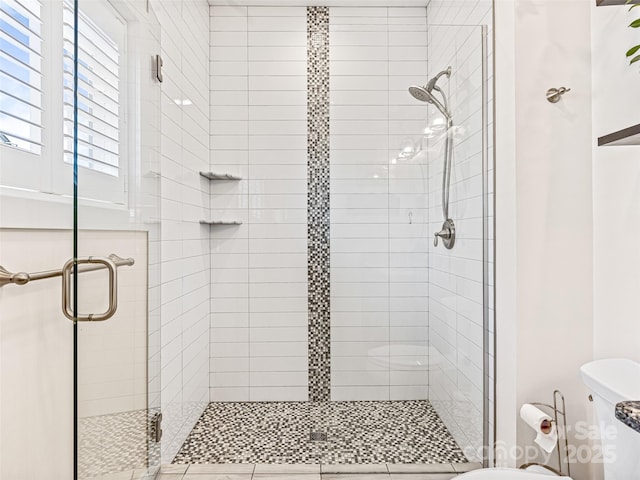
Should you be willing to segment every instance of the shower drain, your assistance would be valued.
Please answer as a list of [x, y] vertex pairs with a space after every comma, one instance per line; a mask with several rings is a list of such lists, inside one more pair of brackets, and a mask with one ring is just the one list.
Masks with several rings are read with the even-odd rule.
[[310, 434], [310, 441], [325, 441], [325, 443], [328, 439], [328, 436], [326, 432], [316, 431], [311, 431]]

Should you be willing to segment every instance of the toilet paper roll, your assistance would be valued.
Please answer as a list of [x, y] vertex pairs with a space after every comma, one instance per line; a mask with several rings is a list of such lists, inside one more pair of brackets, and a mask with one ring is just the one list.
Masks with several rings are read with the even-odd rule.
[[535, 430], [537, 434], [534, 441], [544, 450], [549, 454], [556, 447], [557, 441], [557, 431], [555, 423], [552, 422], [552, 418], [544, 412], [533, 405], [529, 404], [523, 404], [520, 411], [521, 418], [531, 427]]

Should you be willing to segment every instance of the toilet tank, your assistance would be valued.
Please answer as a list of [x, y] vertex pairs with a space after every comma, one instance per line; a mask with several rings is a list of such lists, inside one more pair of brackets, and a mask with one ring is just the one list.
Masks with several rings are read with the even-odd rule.
[[615, 404], [624, 400], [640, 400], [640, 363], [625, 359], [603, 359], [584, 364], [580, 369], [583, 381], [592, 395], [597, 418], [601, 431], [602, 452], [594, 452], [594, 460], [604, 462], [604, 480], [627, 480], [640, 478], [640, 434], [622, 423], [615, 418]]

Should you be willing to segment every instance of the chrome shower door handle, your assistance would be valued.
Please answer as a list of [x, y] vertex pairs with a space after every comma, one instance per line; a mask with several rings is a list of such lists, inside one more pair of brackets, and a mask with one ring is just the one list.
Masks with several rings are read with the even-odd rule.
[[[110, 258], [100, 257], [82, 257], [84, 258], [71, 259], [64, 264], [62, 271], [62, 309], [65, 316], [70, 320], [79, 322], [82, 321], [103, 321], [112, 317], [115, 313], [117, 309], [117, 266]], [[79, 265], [84, 264], [102, 264], [107, 269], [109, 278], [109, 303], [107, 311], [99, 314], [75, 315], [71, 303], [71, 278], [73, 274], [73, 268], [75, 264]]]

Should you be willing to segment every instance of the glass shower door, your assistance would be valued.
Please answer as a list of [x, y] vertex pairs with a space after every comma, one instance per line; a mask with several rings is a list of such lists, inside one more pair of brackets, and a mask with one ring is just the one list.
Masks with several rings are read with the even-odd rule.
[[[491, 150], [490, 121], [491, 99], [489, 95], [487, 28], [483, 26], [455, 25], [429, 25], [428, 33], [430, 70], [428, 79], [450, 66], [450, 76], [437, 82], [443, 89], [434, 93], [438, 101], [442, 100], [450, 113], [453, 126], [446, 132], [446, 116], [441, 109], [429, 104], [424, 140], [429, 198], [428, 231], [430, 239], [428, 246], [428, 273], [429, 297], [428, 320], [429, 355], [429, 400], [469, 461], [483, 461], [492, 440], [492, 392], [493, 374], [490, 370], [493, 330], [490, 309], [492, 256], [490, 252], [492, 211], [492, 170], [489, 160]], [[434, 234], [445, 229], [447, 219], [455, 226], [455, 240], [449, 249], [442, 237], [434, 239]], [[445, 146], [449, 139], [452, 155], [445, 172]]]
[[154, 294], [159, 285], [159, 126], [160, 90], [156, 56], [159, 52], [159, 25], [151, 9], [138, 2], [81, 1], [63, 0], [63, 20], [64, 164], [53, 172], [54, 180], [73, 190], [73, 260], [65, 265], [63, 276], [63, 313], [73, 321], [74, 350], [74, 454], [76, 479], [109, 477], [120, 472], [127, 478], [153, 478], [159, 466], [161, 438], [159, 332], [160, 328], [159, 297]]

